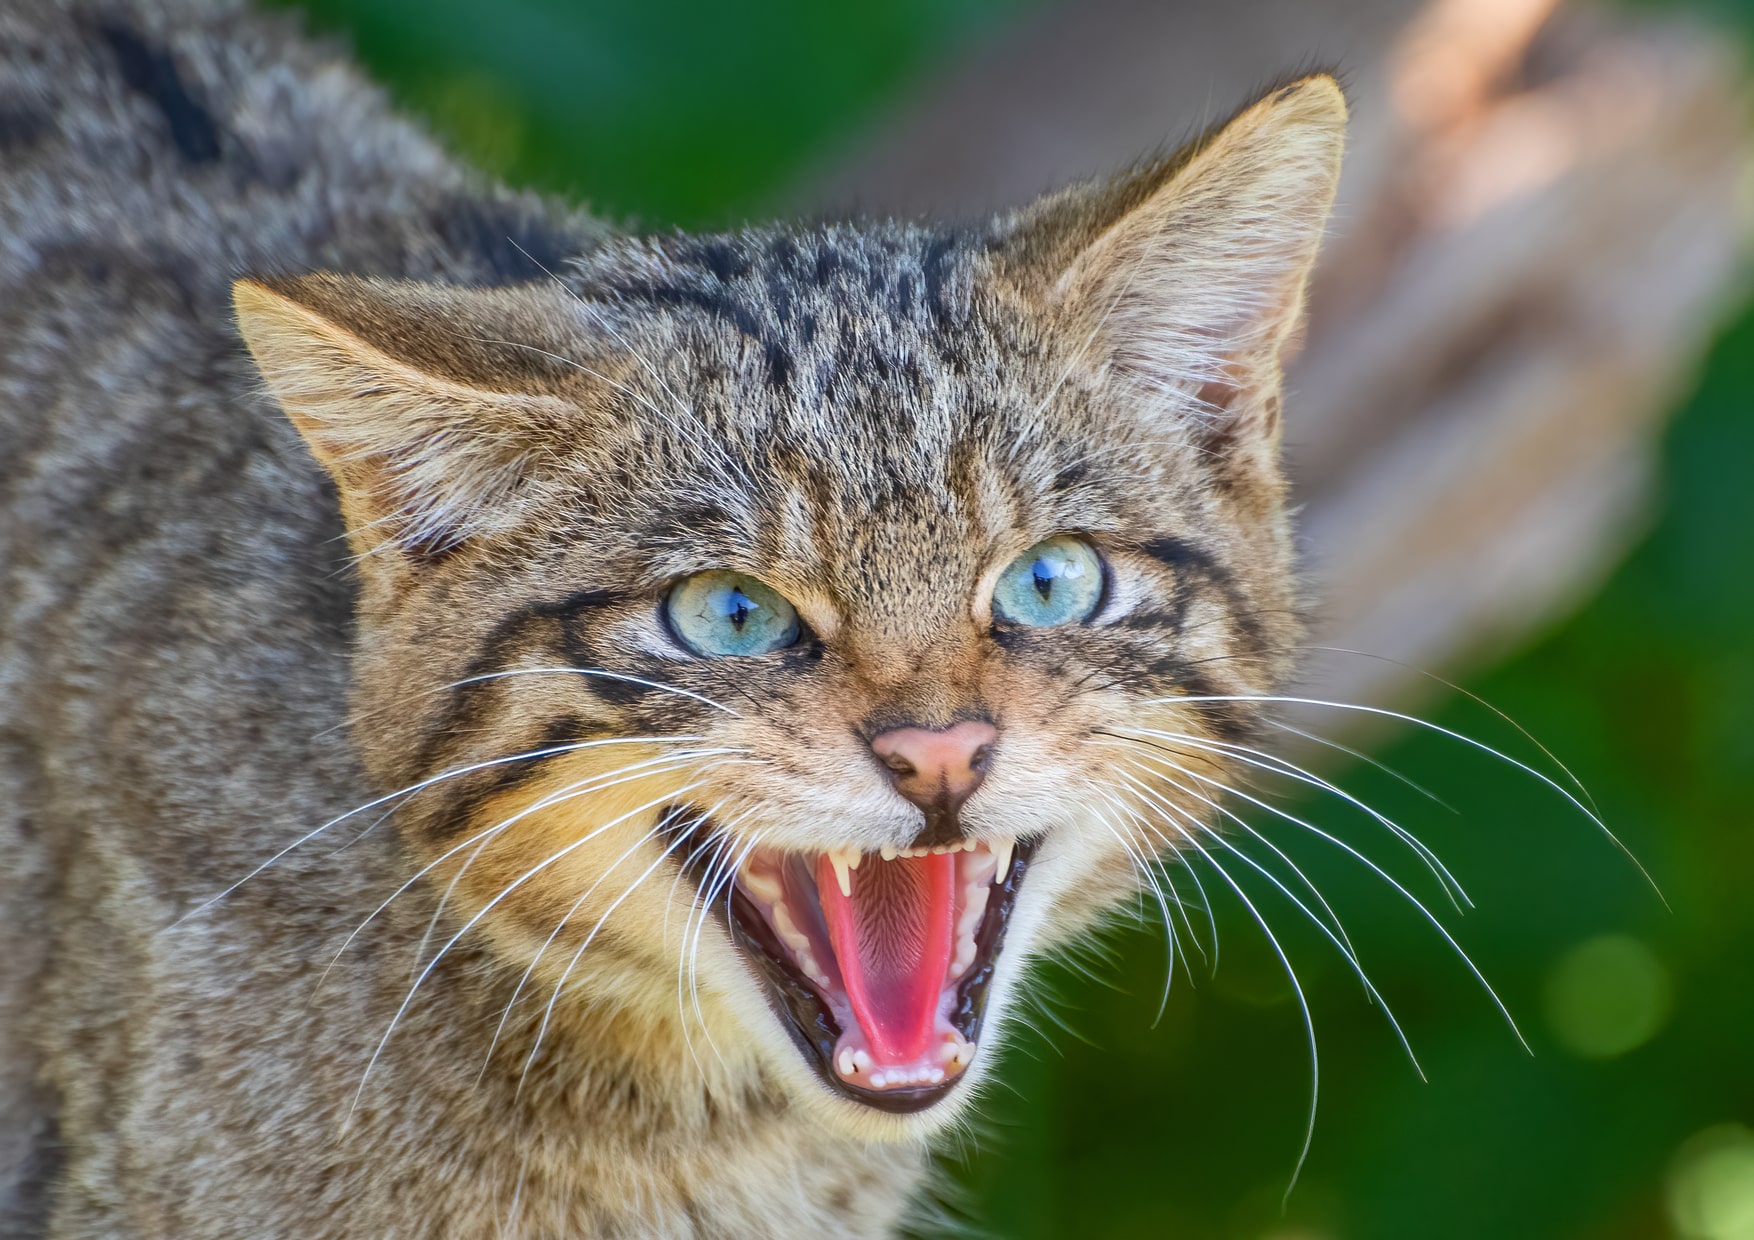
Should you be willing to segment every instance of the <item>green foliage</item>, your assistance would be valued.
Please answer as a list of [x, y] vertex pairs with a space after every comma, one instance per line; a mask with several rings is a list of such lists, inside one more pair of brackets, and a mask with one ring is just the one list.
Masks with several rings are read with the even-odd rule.
[[798, 0], [721, 3], [681, 0], [311, 0], [288, 5], [308, 11], [317, 30], [343, 33], [376, 76], [480, 165], [518, 182], [588, 201], [602, 215], [689, 226], [719, 224], [766, 205], [804, 166], [856, 130], [884, 101], [978, 29], [1022, 8], [1028, 0], [888, 0], [850, 5]]
[[[1215, 909], [1221, 960], [1182, 960], [1160, 1017], [1166, 950], [1160, 928], [1119, 931], [1107, 943], [1111, 960], [1052, 970], [1055, 1019], [1097, 1042], [1091, 1046], [1044, 1016], [1011, 1054], [1008, 1081], [957, 1167], [991, 1233], [1005, 1237], [1174, 1236], [1195, 1240], [1553, 1240], [1648, 1240], [1684, 1223], [1699, 1240], [1730, 1240], [1754, 1205], [1754, 900], [1754, 313], [1725, 333], [1667, 439], [1665, 510], [1655, 531], [1594, 603], [1527, 653], [1472, 685], [1571, 764], [1613, 828], [1660, 882], [1670, 913], [1626, 858], [1560, 793], [1516, 768], [1431, 732], [1408, 731], [1381, 758], [1454, 804], [1455, 815], [1368, 766], [1340, 775], [1351, 792], [1414, 829], [1451, 864], [1479, 906], [1457, 917], [1434, 881], [1380, 826], [1327, 798], [1282, 803], [1377, 859], [1448, 924], [1515, 1015], [1534, 1052], [1530, 1056], [1432, 925], [1365, 867], [1288, 822], [1254, 811], [1247, 818], [1308, 872], [1344, 920], [1366, 968], [1402, 1022], [1430, 1081], [1422, 1083], [1348, 966], [1271, 884], [1230, 854], [1217, 854], [1283, 942], [1308, 995], [1321, 1050], [1321, 1107], [1303, 1180], [1282, 1211], [1280, 1199], [1303, 1139], [1310, 1067], [1296, 998], [1248, 911], [1207, 864], [1171, 874], [1205, 936], [1194, 873]], [[733, 5], [690, 0], [316, 0], [317, 24], [346, 31], [379, 77], [491, 170], [659, 224], [718, 222], [761, 207], [958, 44], [1022, 8], [1026, 0], [894, 0], [861, 6], [775, 0]], [[1558, 775], [1534, 746], [1489, 711], [1456, 697], [1432, 717]], [[1288, 874], [1260, 845], [1242, 846]]]

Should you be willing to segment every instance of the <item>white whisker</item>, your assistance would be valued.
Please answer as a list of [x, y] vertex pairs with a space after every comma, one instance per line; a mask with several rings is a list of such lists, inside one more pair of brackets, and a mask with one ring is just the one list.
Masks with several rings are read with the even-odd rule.
[[1459, 810], [1429, 789], [1388, 764], [1360, 750], [1314, 732], [1296, 727], [1277, 719], [1265, 719], [1266, 723], [1270, 726], [1337, 751], [1373, 767], [1453, 814], [1460, 814]]
[[[581, 958], [612, 915], [687, 838], [686, 834], [680, 834], [666, 846], [644, 871], [613, 900], [575, 951], [557, 982], [545, 1009], [519, 1079], [519, 1093], [531, 1067], [536, 1061], [557, 1004], [569, 979]], [[609, 865], [592, 885], [593, 892], [620, 865], [657, 834], [656, 827], [626, 850]]]
[[1247, 764], [1258, 769], [1292, 779], [1331, 794], [1360, 810], [1401, 840], [1422, 860], [1458, 913], [1465, 907], [1475, 907], [1472, 899], [1442, 860], [1415, 835], [1347, 791], [1289, 761], [1256, 749], [1181, 733], [1145, 728], [1123, 728], [1114, 730], [1140, 737], [1156, 737]]
[[1647, 869], [1596, 813], [1570, 791], [1544, 772], [1479, 740], [1419, 717], [1386, 708], [1285, 695], [1184, 695], [1147, 700], [1144, 705], [1210, 702], [1254, 702], [1312, 706], [1354, 711], [1401, 721], [1429, 730], [1489, 754], [1521, 770], [1554, 790], [1583, 814], [1627, 857], [1668, 909], [1670, 905]]
[[[540, 946], [521, 975], [501, 1014], [483, 1061], [477, 1080], [485, 1073], [518, 999], [549, 948], [584, 902], [596, 891], [608, 874], [607, 870], [583, 892], [557, 921], [554, 928]], [[664, 816], [642, 840], [649, 839], [661, 833], [685, 811], [678, 809]]]
[[[1291, 868], [1314, 895], [1332, 922], [1332, 927], [1312, 910], [1274, 874], [1254, 858], [1234, 846], [1229, 840], [1193, 815], [1156, 796], [1151, 789], [1123, 773], [1136, 789], [1242, 860], [1279, 890], [1341, 954], [1359, 980], [1367, 996], [1381, 1008], [1395, 1036], [1421, 1080], [1427, 1080], [1424, 1070], [1392, 1008], [1366, 972], [1338, 916], [1315, 886], [1287, 856], [1240, 819], [1236, 819], [1250, 835], [1264, 843]], [[1171, 823], [1189, 843], [1195, 842], [1179, 824]], [[1199, 796], [1172, 778], [1171, 783], [1190, 795]]]
[[1145, 885], [1149, 886], [1157, 901], [1165, 925], [1167, 958], [1165, 984], [1153, 1025], [1160, 1021], [1166, 1009], [1175, 969], [1177, 936], [1168, 900], [1159, 884], [1148, 858], [1155, 851], [1142, 842], [1142, 851], [1136, 851], [1129, 839], [1131, 832], [1124, 836], [1118, 824], [1110, 821], [1106, 815], [1099, 815], [1099, 819], [1128, 855], [1139, 884], [1142, 898]]
[[1339, 647], [1320, 645], [1309, 645], [1304, 648], [1313, 651], [1346, 654], [1387, 663], [1415, 673], [1467, 698], [1495, 715], [1515, 730], [1533, 745], [1567, 777], [1593, 810], [1599, 811], [1585, 785], [1557, 755], [1531, 732], [1506, 712], [1478, 694], [1446, 678], [1421, 667], [1385, 655]]
[[1187, 837], [1189, 842], [1209, 864], [1241, 902], [1262, 932], [1282, 967], [1292, 988], [1304, 1022], [1310, 1058], [1311, 1074], [1310, 1102], [1302, 1144], [1282, 1200], [1287, 1201], [1295, 1187], [1311, 1149], [1319, 1099], [1319, 1053], [1312, 1015], [1304, 990], [1286, 953], [1257, 907], [1223, 866], [1192, 837]]
[[473, 763], [441, 772], [399, 790], [380, 796], [323, 823], [275, 853], [243, 877], [171, 923], [165, 930], [173, 930], [218, 903], [294, 851], [336, 825], [358, 814], [400, 798], [408, 798], [438, 783], [501, 765], [612, 744], [687, 742], [702, 739], [697, 736], [650, 736], [605, 738], [569, 743]]
[[406, 880], [370, 913], [341, 944], [318, 980], [317, 987], [321, 987], [329, 972], [359, 934], [394, 901], [413, 887], [427, 874], [448, 859], [479, 841], [491, 838], [529, 815], [564, 801], [621, 784], [682, 768], [695, 757], [742, 752], [734, 749], [687, 751], [662, 755], [626, 765], [609, 772], [598, 773], [557, 790], [501, 822], [467, 837], [429, 862]]
[[348, 1112], [349, 1119], [357, 1107], [370, 1074], [401, 1018], [406, 1012], [420, 986], [449, 951], [494, 908], [536, 875], [582, 846], [597, 835], [629, 819], [703, 786], [697, 781], [645, 803], [599, 826], [557, 851], [510, 883], [473, 915], [448, 941], [422, 971], [400, 1005], [368, 1061]]
[[1222, 782], [1176, 763], [1178, 771], [1200, 782], [1237, 797], [1308, 831], [1342, 849], [1366, 866], [1411, 904], [1438, 932], [1481, 986], [1524, 1049], [1533, 1052], [1516, 1021], [1501, 998], [1472, 959], [1450, 932], [1429, 908], [1402, 884], [1367, 856], [1343, 840], [1298, 817]]
[[[724, 867], [716, 881], [709, 875], [695, 923], [688, 961], [688, 993], [691, 999], [695, 1017], [712, 1050], [722, 1067], [726, 1066], [723, 1055], [716, 1043], [701, 1007], [699, 989], [698, 953], [705, 926], [718, 891], [723, 890], [726, 895], [726, 919], [728, 924], [732, 915], [730, 907], [732, 889], [738, 869], [759, 843], [765, 833], [757, 832]], [[726, 831], [743, 820], [740, 816], [727, 825]], [[684, 933], [687, 946], [687, 928], [685, 924]]]

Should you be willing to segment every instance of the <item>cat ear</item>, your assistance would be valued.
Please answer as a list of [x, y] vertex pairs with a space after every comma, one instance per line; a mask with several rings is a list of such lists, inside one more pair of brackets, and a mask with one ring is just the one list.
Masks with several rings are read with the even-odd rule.
[[1301, 323], [1305, 287], [1338, 183], [1348, 109], [1336, 80], [1319, 74], [1275, 90], [1181, 152], [1101, 187], [1076, 189], [1043, 200], [1019, 222], [1014, 256], [1035, 296], [1045, 301], [1084, 358], [1103, 368], [1149, 407], [1166, 399], [1181, 409], [1193, 408], [1208, 439], [1227, 449], [1248, 448], [1277, 453], [1280, 354]]
[[514, 497], [552, 437], [579, 419], [577, 406], [556, 394], [551, 353], [518, 349], [502, 341], [552, 338], [556, 319], [567, 321], [566, 307], [537, 305], [546, 295], [529, 291], [479, 290], [315, 275], [287, 279], [239, 280], [232, 289], [239, 330], [269, 390], [339, 487], [350, 544], [361, 557], [394, 546], [414, 561], [451, 548], [510, 520]]

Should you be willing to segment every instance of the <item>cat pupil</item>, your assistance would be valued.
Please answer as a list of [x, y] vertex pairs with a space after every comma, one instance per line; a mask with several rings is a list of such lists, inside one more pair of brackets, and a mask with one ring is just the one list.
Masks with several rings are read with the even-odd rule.
[[731, 609], [727, 615], [734, 628], [740, 632], [746, 623], [751, 612], [756, 609], [756, 605], [740, 591], [733, 591], [730, 599]]
[[1044, 601], [1049, 600], [1052, 592], [1054, 576], [1052, 569], [1044, 560], [1038, 560], [1033, 568], [1033, 582], [1038, 593]]

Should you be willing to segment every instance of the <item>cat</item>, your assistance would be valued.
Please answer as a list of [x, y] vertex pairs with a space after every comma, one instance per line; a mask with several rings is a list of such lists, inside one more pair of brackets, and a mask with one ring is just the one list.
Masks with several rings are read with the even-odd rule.
[[6, 1235], [60, 1237], [881, 1236], [902, 1227], [929, 1174], [932, 1141], [976, 1108], [1037, 954], [1083, 934], [1138, 888], [1147, 857], [1199, 844], [1233, 751], [1289, 668], [1300, 608], [1279, 452], [1281, 368], [1334, 193], [1347, 119], [1342, 90], [1324, 73], [1279, 85], [1180, 151], [998, 216], [955, 225], [871, 220], [639, 237], [471, 175], [383, 101], [335, 51], [230, 0], [15, 1], [0, 16], [0, 801], [7, 942], [0, 984]]

